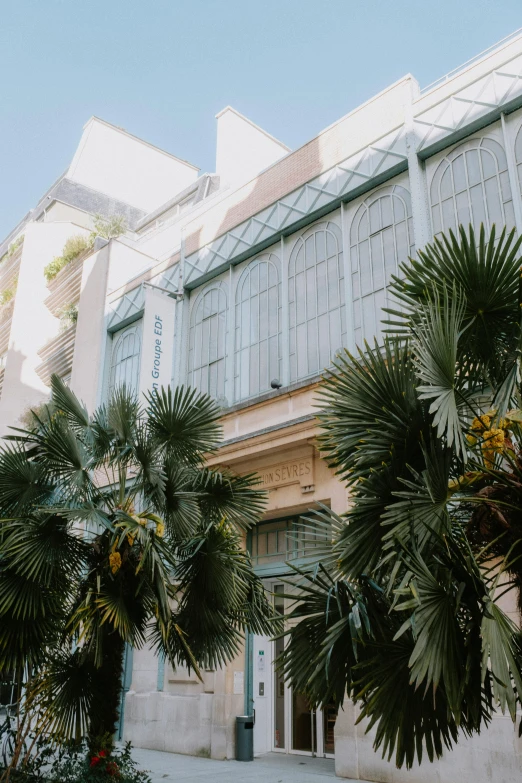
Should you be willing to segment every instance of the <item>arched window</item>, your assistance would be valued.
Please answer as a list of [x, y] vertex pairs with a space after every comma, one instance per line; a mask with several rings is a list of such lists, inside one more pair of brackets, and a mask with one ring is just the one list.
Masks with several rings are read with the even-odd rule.
[[189, 354], [188, 358], [189, 384], [217, 399], [225, 397], [226, 363], [227, 297], [224, 283], [218, 283], [201, 292], [197, 298], [192, 309], [189, 339]]
[[140, 353], [141, 344], [140, 331], [141, 329], [139, 325], [133, 325], [117, 332], [113, 336], [113, 344], [109, 385], [111, 393], [118, 386], [125, 384], [127, 388], [137, 391], [139, 383]]
[[340, 231], [333, 221], [316, 225], [304, 233], [296, 242], [291, 253], [289, 265], [289, 328], [290, 350], [290, 380], [294, 381], [320, 372], [331, 364], [335, 354], [346, 342], [346, 320], [342, 245]]
[[281, 377], [281, 299], [280, 266], [279, 259], [273, 253], [260, 257], [249, 264], [243, 272], [238, 283], [236, 294], [235, 343], [235, 399], [240, 400], [270, 390], [270, 380]]
[[406, 261], [414, 252], [411, 201], [409, 192], [398, 184], [375, 192], [363, 202], [357, 211], [351, 224], [350, 235], [354, 341], [356, 345], [362, 347], [365, 340], [372, 343], [374, 337], [381, 338], [381, 321], [386, 315], [381, 311], [389, 304], [386, 290], [393, 274], [397, 274], [399, 263]]
[[477, 232], [482, 222], [488, 232], [495, 223], [500, 229], [505, 225], [510, 229], [515, 225], [511, 191], [509, 180], [506, 155], [500, 143], [489, 137], [471, 139], [457, 146], [442, 159], [433, 177], [430, 191], [433, 228], [434, 234], [455, 230], [459, 224], [467, 227], [471, 222]]

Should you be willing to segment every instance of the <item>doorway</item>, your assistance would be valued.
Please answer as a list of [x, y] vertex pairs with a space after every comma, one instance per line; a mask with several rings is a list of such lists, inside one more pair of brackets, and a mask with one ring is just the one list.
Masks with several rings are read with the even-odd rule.
[[[321, 757], [334, 757], [334, 729], [337, 711], [333, 704], [317, 709], [311, 705], [305, 695], [294, 690], [284, 679], [281, 673], [275, 668], [275, 662], [284, 648], [285, 639], [272, 640], [268, 637], [255, 636], [253, 647], [253, 685], [255, 716], [254, 737], [254, 751], [257, 756], [270, 751]], [[267, 580], [266, 587], [273, 594], [274, 608], [279, 614], [287, 615], [292, 599], [285, 597], [289, 587], [281, 583]]]

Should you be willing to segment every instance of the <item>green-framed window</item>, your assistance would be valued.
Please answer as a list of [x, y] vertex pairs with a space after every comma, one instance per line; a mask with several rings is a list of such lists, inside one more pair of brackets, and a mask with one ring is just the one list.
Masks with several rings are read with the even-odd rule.
[[320, 547], [326, 543], [327, 533], [324, 528], [316, 525], [311, 521], [298, 516], [294, 516], [280, 519], [262, 522], [253, 527], [249, 536], [249, 548], [253, 564], [257, 572], [265, 574], [278, 574], [287, 570], [286, 562], [303, 562], [316, 555]]

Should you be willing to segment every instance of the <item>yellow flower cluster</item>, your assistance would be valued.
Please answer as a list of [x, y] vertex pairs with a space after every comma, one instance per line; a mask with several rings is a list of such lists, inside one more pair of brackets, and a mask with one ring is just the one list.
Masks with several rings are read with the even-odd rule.
[[[152, 520], [156, 522], [155, 532], [158, 537], [162, 538], [165, 533], [165, 525], [158, 517], [152, 516]], [[151, 521], [149, 518], [140, 516], [136, 514], [131, 514], [132, 518], [142, 527], [147, 527]], [[137, 535], [136, 531], [127, 533], [127, 539], [129, 546], [133, 546]]]
[[116, 551], [117, 552], [112, 552], [109, 556], [109, 564], [113, 575], [117, 573], [121, 566], [122, 562], [120, 553]]
[[504, 418], [499, 418], [495, 427], [496, 410], [492, 410], [487, 413], [475, 418], [472, 423], [470, 428], [471, 432], [466, 436], [468, 442], [472, 447], [476, 445], [480, 437], [481, 440], [481, 447], [486, 467], [490, 468], [494, 467], [495, 458], [495, 454], [502, 452], [505, 443], [506, 433], [509, 428], [509, 421]]
[[492, 428], [489, 430], [484, 431], [483, 435], [484, 443], [489, 449], [499, 450], [503, 447], [505, 438], [505, 434], [504, 429], [498, 427], [496, 428]]
[[491, 416], [488, 414], [484, 414], [479, 417], [476, 417], [473, 421], [471, 426], [471, 430], [481, 432], [485, 430], [488, 430], [491, 425]]

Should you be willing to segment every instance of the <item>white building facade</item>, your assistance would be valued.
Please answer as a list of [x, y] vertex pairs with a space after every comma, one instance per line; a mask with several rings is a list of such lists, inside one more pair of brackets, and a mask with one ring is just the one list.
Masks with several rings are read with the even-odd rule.
[[[343, 514], [348, 502], [346, 491], [317, 454], [314, 401], [320, 377], [340, 348], [351, 348], [380, 334], [381, 312], [387, 301], [387, 286], [398, 265], [442, 231], [467, 223], [507, 226], [522, 233], [522, 34], [515, 34], [424, 91], [411, 75], [404, 77], [293, 152], [229, 106], [218, 115], [216, 172], [200, 175], [194, 166], [93, 117], [87, 124], [71, 166], [0, 247], [0, 293], [16, 287], [16, 293], [0, 310], [0, 434], [48, 396], [51, 372], [62, 375], [91, 411], [123, 380], [142, 392], [167, 384], [190, 384], [218, 399], [223, 407], [224, 445], [211, 462], [242, 472], [258, 471], [269, 496], [266, 518], [250, 533], [248, 542], [254, 563], [282, 612], [286, 602], [279, 594], [289, 559], [298, 562], [304, 553], [288, 534], [301, 514], [320, 502]], [[348, 702], [337, 716], [332, 708], [315, 711], [273, 671], [277, 643], [262, 637], [248, 637], [243, 654], [223, 670], [205, 672], [203, 683], [182, 669], [174, 670], [148, 650], [128, 651], [121, 734], [138, 746], [221, 758], [234, 757], [234, 716], [255, 710], [254, 751], [335, 755], [337, 775], [356, 779], [442, 783], [522, 780], [522, 744], [510, 719], [499, 715], [482, 736], [466, 740], [439, 762], [409, 771], [399, 770], [375, 754], [363, 724], [356, 726], [357, 708]], [[42, 270], [73, 235], [89, 236], [95, 214], [125, 216], [128, 231], [115, 239], [96, 239], [94, 246], [67, 264], [47, 286]], [[78, 319], [64, 325], [63, 312], [76, 305]]]

